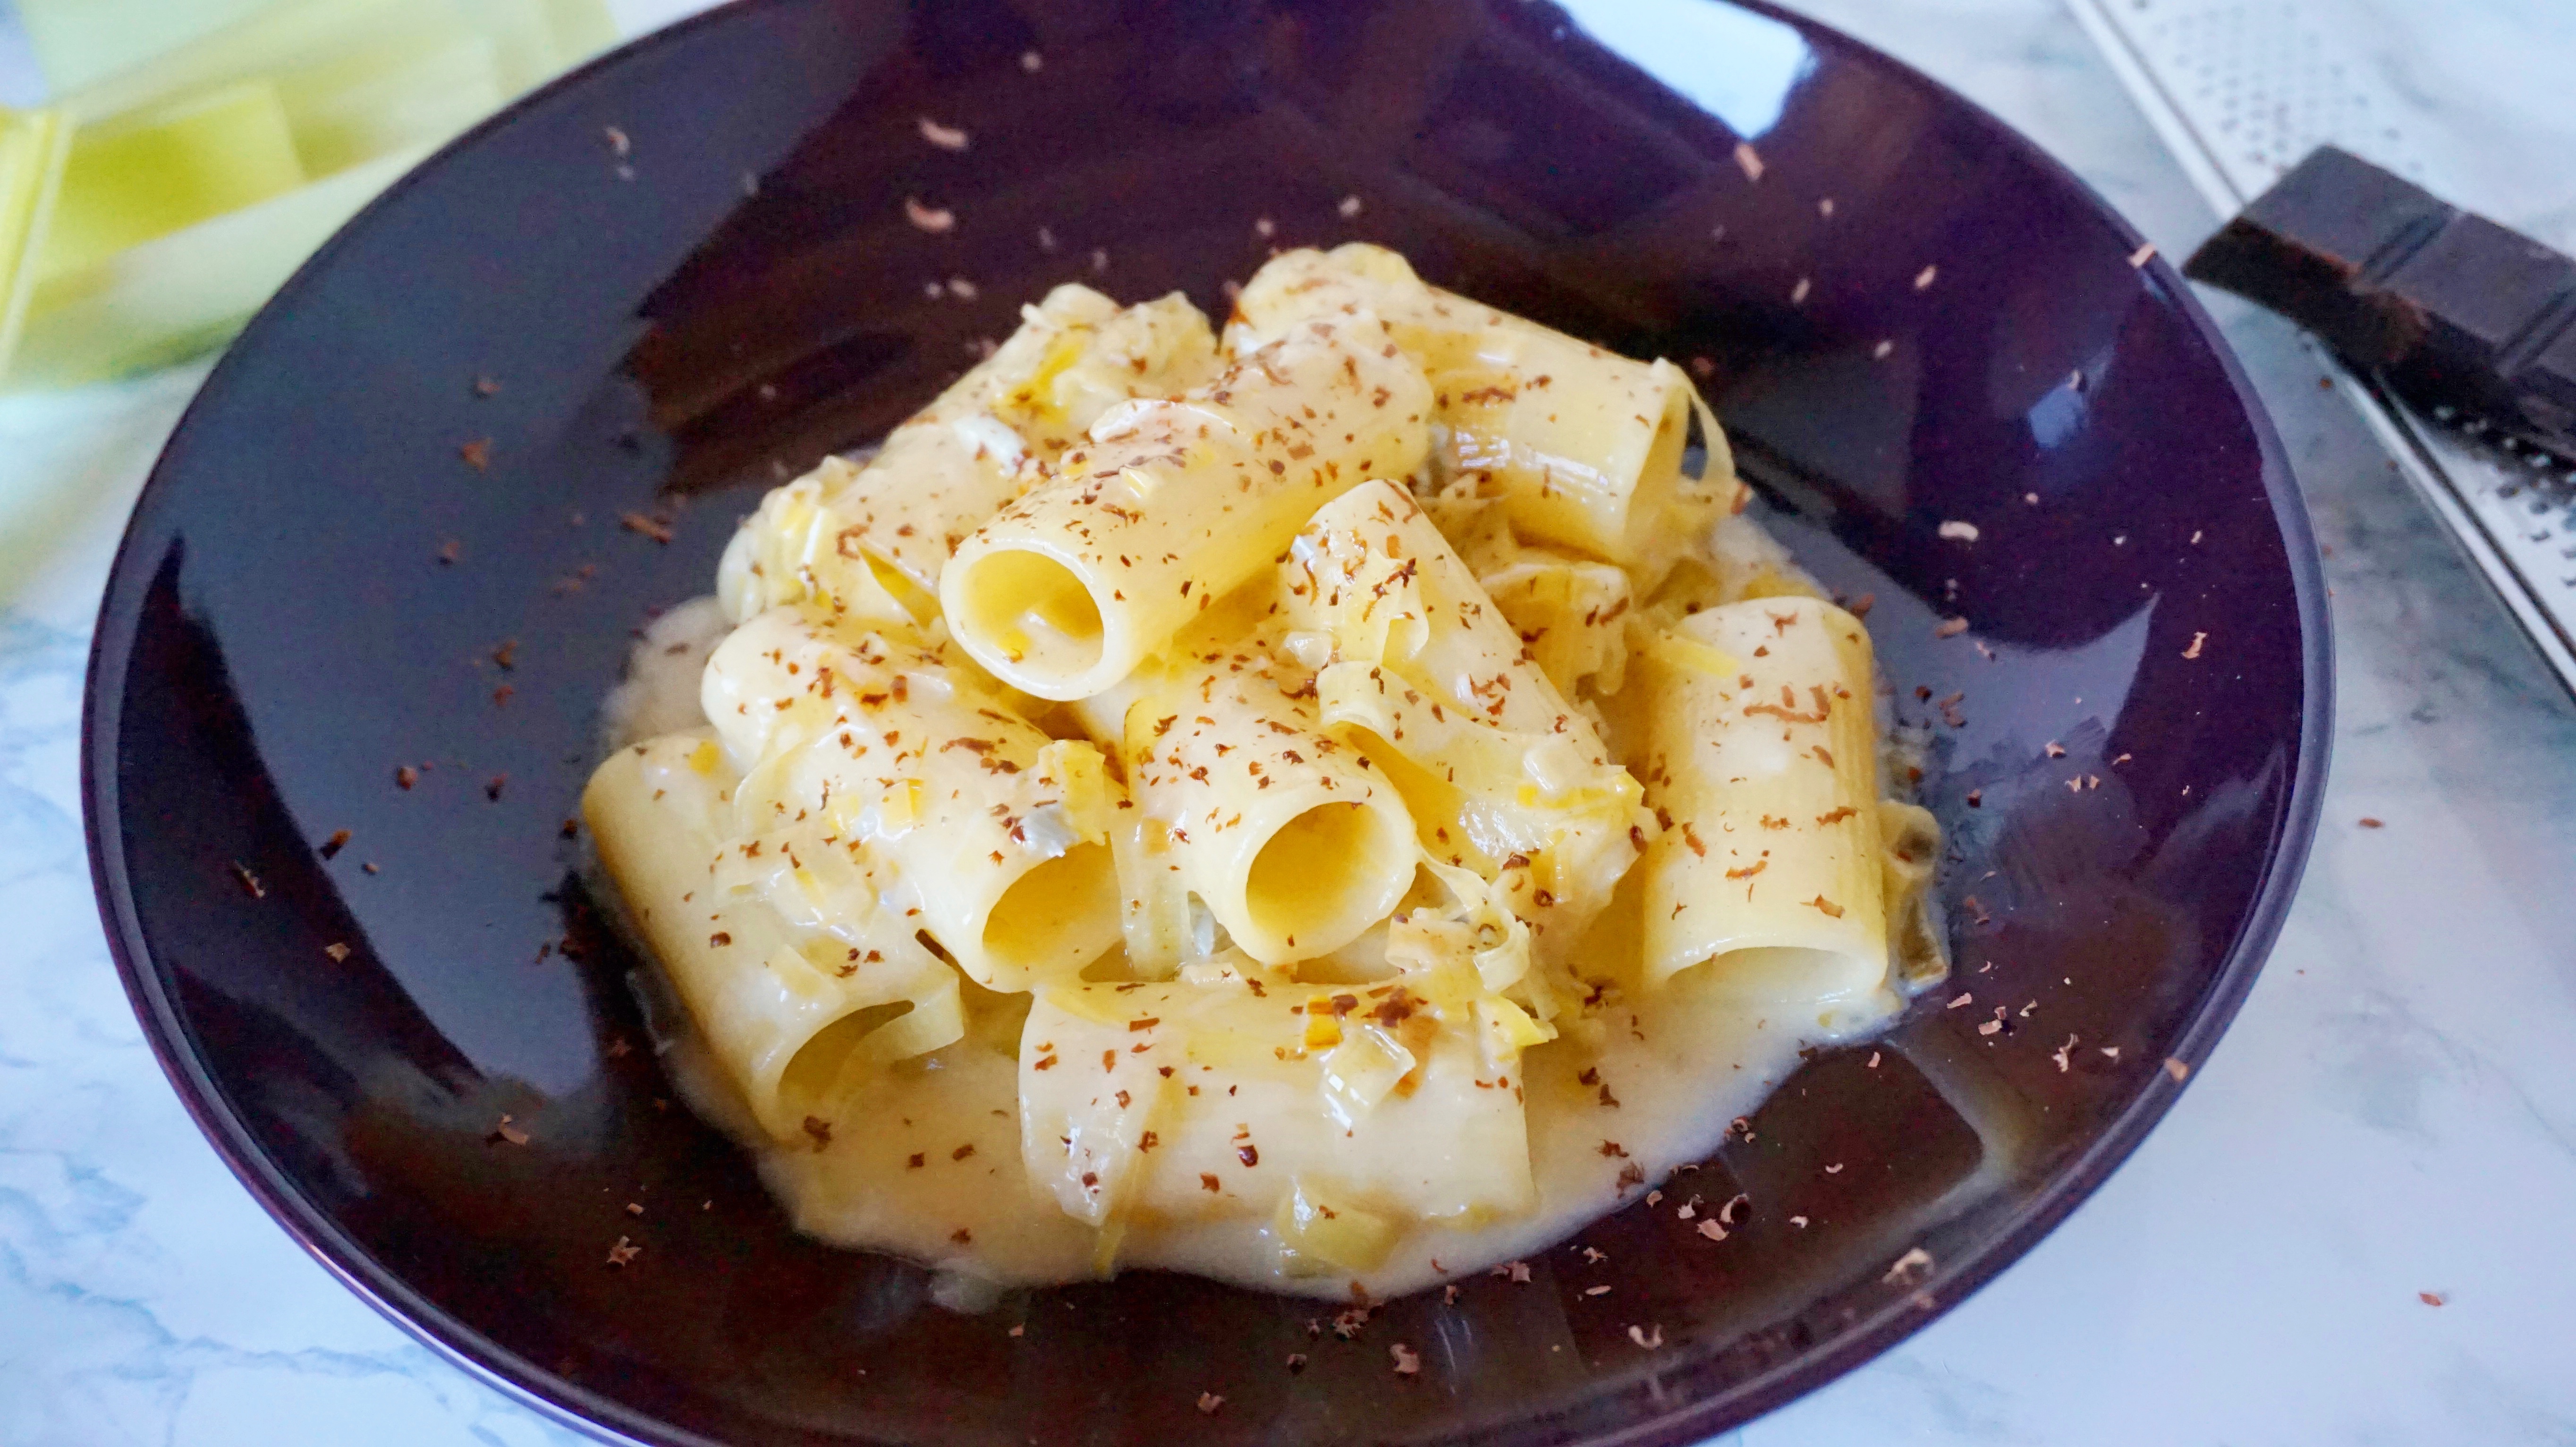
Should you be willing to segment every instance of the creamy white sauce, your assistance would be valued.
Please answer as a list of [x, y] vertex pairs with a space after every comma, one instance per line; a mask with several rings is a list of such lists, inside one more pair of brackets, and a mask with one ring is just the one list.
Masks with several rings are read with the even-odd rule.
[[[1679, 1167], [1711, 1155], [1736, 1117], [1748, 1115], [1798, 1066], [1801, 1047], [1838, 1037], [1815, 1024], [1723, 1006], [1706, 997], [1706, 971], [1681, 975], [1641, 1011], [1609, 1011], [1598, 1051], [1565, 1038], [1522, 1055], [1536, 1210], [1471, 1231], [1415, 1226], [1374, 1271], [1295, 1277], [1283, 1271], [1279, 1240], [1265, 1218], [1233, 1217], [1175, 1227], [1131, 1226], [1116, 1247], [1114, 1269], [1170, 1269], [1255, 1288], [1348, 1302], [1354, 1282], [1376, 1300], [1406, 1294], [1537, 1253], [1667, 1181]], [[685, 1104], [742, 1144], [799, 1231], [839, 1246], [891, 1252], [938, 1268], [943, 1305], [975, 1310], [1001, 1290], [1100, 1277], [1096, 1232], [1061, 1213], [1025, 1172], [1019, 1144], [1017, 1030], [974, 1029], [960, 1042], [896, 1068], [871, 1095], [864, 1114], [845, 1114], [827, 1150], [775, 1143], [753, 1125], [749, 1113], [676, 1004], [652, 1010], [662, 1060]]]
[[708, 595], [681, 604], [652, 619], [630, 651], [625, 679], [609, 693], [602, 707], [603, 753], [661, 735], [703, 726], [707, 723], [700, 701], [700, 687], [707, 659], [733, 628], [716, 596]]

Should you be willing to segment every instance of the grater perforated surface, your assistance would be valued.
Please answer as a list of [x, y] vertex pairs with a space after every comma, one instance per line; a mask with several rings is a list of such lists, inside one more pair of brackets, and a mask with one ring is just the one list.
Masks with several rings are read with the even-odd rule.
[[[2338, 0], [2066, 0], [2203, 195], [2221, 215], [2234, 215], [2316, 145], [2331, 142], [2438, 192], [2442, 189], [2424, 149], [2407, 131], [2409, 107], [2392, 83], [2345, 37]], [[2339, 389], [2361, 413], [2572, 694], [2576, 692], [2576, 479], [2567, 460], [2521, 446], [2501, 447], [2471, 420], [2424, 414], [2394, 398], [2375, 377]]]

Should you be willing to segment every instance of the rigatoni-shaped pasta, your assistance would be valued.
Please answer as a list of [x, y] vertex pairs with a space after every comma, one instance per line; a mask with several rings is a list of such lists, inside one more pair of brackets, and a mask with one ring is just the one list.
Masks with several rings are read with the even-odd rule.
[[1646, 798], [1668, 825], [1642, 864], [1642, 969], [1649, 988], [1685, 969], [1708, 967], [1729, 997], [1763, 1003], [1860, 1004], [1886, 989], [1888, 956], [1870, 642], [1861, 622], [1837, 607], [1809, 598], [1775, 598], [1722, 605], [1684, 618], [1654, 639], [1645, 656]]
[[[1525, 1119], [1516, 1083], [1519, 1047], [1480, 1028], [1473, 977], [1410, 975], [1371, 986], [1301, 986], [1226, 970], [1205, 981], [1136, 985], [1063, 983], [1038, 990], [1022, 1033], [1020, 1082], [1023, 1155], [1030, 1176], [1069, 1216], [1103, 1226], [1249, 1216], [1273, 1221], [1306, 1270], [1366, 1272], [1403, 1229], [1427, 1220], [1466, 1227], [1527, 1212], [1534, 1202]], [[1347, 1222], [1326, 1228], [1316, 1206]]]
[[1311, 701], [1290, 695], [1258, 642], [1155, 664], [1159, 677], [1124, 713], [1126, 776], [1141, 822], [1139, 869], [1150, 879], [1160, 864], [1201, 901], [1242, 951], [1259, 962], [1282, 965], [1338, 949], [1391, 912], [1413, 880], [1414, 824], [1399, 793], [1362, 753], [1326, 733]]
[[1023, 324], [998, 349], [891, 434], [864, 467], [833, 456], [796, 484], [772, 492], [730, 545], [719, 571], [719, 594], [737, 623], [774, 606], [811, 596], [839, 614], [926, 622], [936, 610], [939, 575], [960, 540], [1013, 499], [1031, 476], [1043, 475], [1112, 404], [1195, 386], [1216, 371], [1214, 339], [1204, 317], [1179, 293], [1124, 309], [1095, 291], [1069, 283], [1023, 313]]
[[1686, 486], [1680, 469], [1698, 396], [1685, 375], [1667, 361], [1636, 362], [1518, 317], [1426, 285], [1401, 255], [1361, 242], [1329, 251], [1297, 250], [1273, 258], [1243, 289], [1227, 339], [1239, 351], [1303, 323], [1358, 307], [1378, 315], [1430, 379], [1441, 429], [1437, 459], [1443, 477], [1467, 477], [1504, 500], [1519, 530], [1638, 570], [1650, 585], [1716, 508], [1734, 502], [1739, 488], [1722, 433], [1701, 408], [1709, 460], [1701, 478]]
[[1065, 473], [1028, 494], [965, 540], [942, 581], [942, 600], [954, 637], [994, 676], [1041, 699], [1071, 700], [1099, 693], [1130, 672], [1219, 596], [1264, 570], [1315, 508], [1368, 478], [1410, 474], [1429, 450], [1429, 388], [1375, 319], [1360, 314], [1303, 324], [1232, 366], [1212, 384], [1174, 400], [1133, 402], [1113, 409], [1094, 426], [1090, 446], [1067, 455]]
[[1605, 902], [1650, 832], [1637, 781], [1608, 755], [1590, 722], [1561, 695], [1440, 534], [1401, 487], [1374, 481], [1316, 511], [1282, 568], [1293, 624], [1328, 650], [1315, 683], [1324, 720], [1352, 732], [1404, 794], [1424, 847], [1434, 859], [1502, 880], [1513, 911], [1556, 940], [1568, 941]]
[[603, 865], [718, 1062], [766, 1132], [781, 1140], [799, 1139], [804, 1120], [848, 1093], [867, 1071], [948, 1045], [964, 1031], [956, 972], [921, 946], [898, 910], [884, 909], [858, 868], [820, 839], [807, 839], [801, 858], [795, 845], [774, 840], [766, 859], [785, 864], [791, 895], [836, 866], [843, 885], [819, 900], [811, 928], [796, 928], [738, 867], [748, 862], [735, 835], [734, 773], [709, 730], [699, 729], [616, 750], [595, 772], [584, 793], [583, 810]]
[[[1694, 1125], [1747, 1111], [1803, 1045], [1868, 1025], [1943, 969], [1931, 815], [1881, 798], [1868, 637], [1753, 522], [1718, 426], [1686, 377], [1429, 287], [1393, 252], [1357, 246], [1280, 256], [1243, 291], [1220, 364], [1204, 318], [1177, 295], [1133, 309], [1069, 286], [861, 466], [835, 459], [771, 494], [728, 551], [719, 577], [725, 642], [671, 624], [626, 695], [678, 677], [702, 687], [654, 729], [707, 724], [612, 756], [584, 797], [603, 862], [758, 1131], [719, 1089], [714, 1115], [749, 1142], [800, 1231], [940, 1267], [943, 1280], [1061, 1281], [1137, 1264], [1362, 1301], [1482, 1268], [1630, 1197], [1704, 1147]], [[1692, 427], [1708, 441], [1704, 476], [1683, 475]]]
[[749, 837], [792, 823], [819, 821], [836, 840], [860, 842], [890, 869], [928, 934], [979, 984], [1008, 992], [1079, 971], [1119, 941], [1115, 875], [1106, 833], [1113, 804], [1099, 754], [1085, 741], [1054, 741], [948, 663], [941, 649], [883, 632], [844, 633], [793, 608], [772, 610], [743, 625], [712, 655], [702, 690], [703, 705], [745, 781], [737, 794], [737, 833]]

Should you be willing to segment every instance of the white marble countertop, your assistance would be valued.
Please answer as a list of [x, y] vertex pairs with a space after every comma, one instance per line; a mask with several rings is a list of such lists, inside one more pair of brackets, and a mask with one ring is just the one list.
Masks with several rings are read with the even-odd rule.
[[[2000, 1279], [1892, 1354], [1721, 1441], [1729, 1447], [1864, 1444], [2556, 1444], [2576, 1436], [2576, 887], [2576, 714], [2289, 331], [2269, 317], [2216, 305], [2288, 442], [2328, 557], [2338, 657], [2337, 739], [2324, 825], [2288, 928], [2234, 1028], [2161, 1128], [2089, 1204]], [[575, 1439], [451, 1369], [348, 1294], [269, 1222], [199, 1137], [151, 1059], [109, 962], [88, 883], [76, 787], [81, 678], [95, 597], [133, 492], [203, 366], [76, 395], [0, 401], [0, 920], [0, 1361], [0, 1442], [25, 1447], [369, 1442], [384, 1447], [565, 1443]], [[2576, 74], [2576, 8], [2560, 0], [2268, 0], [2342, 7], [2352, 34], [2418, 106], [2437, 187], [2565, 246], [2576, 240], [2576, 115], [2563, 106], [2564, 77]], [[2214, 223], [2056, 0], [1803, 0], [1802, 6], [1960, 87], [2068, 161], [2175, 255]], [[697, 7], [688, 0], [623, 0], [633, 23]]]

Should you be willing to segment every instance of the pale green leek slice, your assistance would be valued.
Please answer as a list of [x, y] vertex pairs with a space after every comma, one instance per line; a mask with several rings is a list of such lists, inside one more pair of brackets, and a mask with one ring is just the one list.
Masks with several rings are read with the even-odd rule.
[[420, 14], [461, 21], [499, 45], [505, 90], [518, 94], [614, 43], [617, 29], [601, 0], [17, 0], [41, 68], [57, 94], [97, 86], [113, 109], [128, 106], [145, 94], [165, 94], [219, 84], [345, 47]]
[[[515, 95], [604, 49], [616, 39], [616, 26], [603, 0], [272, 0], [254, 12], [185, 46], [61, 92], [56, 101], [81, 121], [95, 121], [172, 97], [243, 80], [273, 76], [377, 45], [390, 34], [418, 35], [420, 25], [437, 26], [447, 41], [460, 34], [477, 34], [494, 43], [504, 94]], [[78, 6], [91, 0], [56, 0]], [[165, 0], [134, 0], [156, 6]]]
[[39, 67], [56, 95], [147, 62], [251, 16], [269, 0], [15, 0], [15, 7]]
[[15, 112], [0, 108], [0, 374], [4, 374], [36, 285], [35, 256], [46, 232], [68, 154], [72, 128], [61, 113], [51, 110]]
[[278, 79], [298, 151], [311, 173], [323, 177], [390, 151], [447, 139], [499, 107], [506, 100], [495, 44], [434, 7], [424, 7], [424, 13], [388, 28], [387, 33], [321, 61], [284, 72]]
[[522, 93], [614, 45], [619, 31], [603, 0], [455, 0], [467, 21], [496, 44], [504, 88], [511, 94]]

